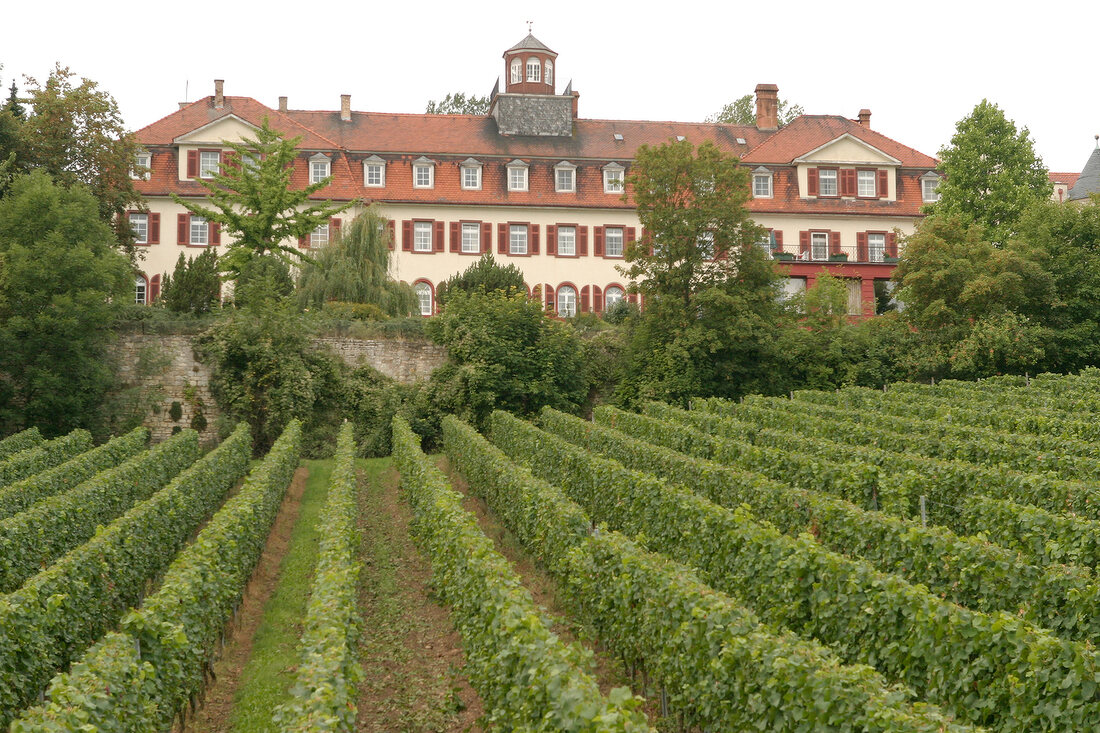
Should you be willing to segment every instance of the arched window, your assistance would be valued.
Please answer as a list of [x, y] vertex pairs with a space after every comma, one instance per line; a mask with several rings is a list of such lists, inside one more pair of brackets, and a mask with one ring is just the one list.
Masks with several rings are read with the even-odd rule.
[[527, 77], [527, 82], [537, 82], [541, 81], [541, 64], [538, 58], [529, 58], [526, 65]]
[[522, 63], [519, 58], [515, 58], [511, 63], [510, 70], [510, 83], [518, 83], [522, 82]]
[[414, 284], [414, 291], [417, 297], [421, 316], [430, 316], [433, 312], [433, 293], [431, 285], [423, 280]]
[[572, 287], [568, 285], [563, 285], [558, 288], [557, 295], [557, 314], [561, 317], [565, 318], [574, 316], [576, 313], [576, 290]]
[[553, 85], [553, 74], [554, 72], [553, 63], [550, 59], [545, 62], [545, 71], [544, 75], [546, 85]]
[[135, 303], [141, 305], [147, 304], [148, 284], [148, 280], [144, 275], [138, 274], [135, 279]]
[[604, 301], [605, 309], [609, 309], [624, 299], [624, 292], [622, 288], [617, 286], [609, 286], [604, 293]]

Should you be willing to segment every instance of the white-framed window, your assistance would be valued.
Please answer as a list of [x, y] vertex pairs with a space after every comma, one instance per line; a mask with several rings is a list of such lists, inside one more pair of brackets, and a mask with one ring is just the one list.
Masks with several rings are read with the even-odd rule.
[[704, 259], [710, 260], [714, 258], [715, 251], [714, 248], [714, 233], [711, 231], [705, 231], [699, 234], [696, 243]]
[[322, 247], [328, 244], [330, 233], [329, 224], [325, 223], [320, 225], [311, 232], [310, 237], [310, 247]]
[[861, 315], [863, 311], [862, 294], [862, 280], [852, 278], [845, 281], [848, 297], [847, 310], [847, 314], [851, 316], [856, 316]]
[[135, 278], [135, 303], [139, 305], [147, 305], [148, 287], [148, 282], [145, 276], [138, 274]]
[[757, 244], [765, 253], [770, 260], [774, 257], [773, 250], [775, 240], [775, 236], [773, 231], [769, 230], [764, 233], [758, 241]]
[[545, 82], [548, 86], [553, 84], [553, 77], [554, 71], [553, 62], [548, 59], [545, 63], [545, 75], [544, 73]]
[[789, 277], [783, 282], [783, 286], [779, 298], [782, 301], [787, 301], [805, 292], [807, 280], [803, 277]]
[[148, 229], [149, 219], [148, 214], [142, 213], [131, 213], [129, 216], [129, 224], [133, 234], [135, 244], [147, 244], [149, 231]]
[[518, 83], [522, 82], [522, 61], [518, 57], [512, 60], [510, 67], [510, 83]]
[[135, 180], [150, 180], [151, 170], [151, 154], [148, 152], [139, 152], [135, 155], [134, 168], [131, 172], [131, 178]]
[[259, 153], [246, 153], [240, 157], [240, 159], [244, 168], [250, 171], [256, 171], [260, 166], [261, 159]]
[[425, 282], [418, 282], [414, 284], [414, 291], [417, 297], [420, 314], [423, 316], [430, 316], [433, 312], [433, 294], [431, 285]]
[[310, 160], [310, 184], [318, 183], [326, 178], [330, 175], [330, 162], [327, 158], [323, 159], [314, 158]]
[[829, 234], [826, 232], [811, 232], [811, 258], [814, 260], [827, 260], [829, 256], [829, 245], [828, 240]]
[[941, 179], [936, 175], [932, 173], [928, 173], [921, 177], [922, 197], [922, 201], [928, 203], [939, 201], [940, 196], [938, 189]]
[[524, 255], [528, 254], [528, 229], [527, 225], [517, 224], [512, 224], [509, 228], [509, 255]]
[[753, 178], [753, 194], [754, 198], [773, 198], [772, 179], [772, 174], [768, 172], [766, 173], [754, 173]]
[[527, 60], [526, 67], [527, 76], [526, 80], [529, 82], [537, 82], [541, 81], [541, 64], [538, 58], [531, 57]]
[[871, 170], [857, 170], [857, 197], [874, 197], [877, 195], [876, 182], [877, 171]]
[[206, 219], [193, 213], [190, 217], [190, 244], [195, 245], [205, 245], [209, 244], [209, 225]]
[[819, 196], [838, 196], [837, 179], [837, 169], [818, 169], [818, 192]]
[[623, 289], [617, 286], [609, 286], [604, 293], [604, 305], [605, 309], [609, 309], [618, 303], [622, 301], [624, 297], [624, 293]]
[[520, 160], [515, 160], [507, 165], [508, 181], [508, 191], [528, 191], [528, 167], [526, 163]]
[[213, 177], [219, 170], [221, 155], [220, 151], [200, 151], [199, 156], [199, 177], [208, 179]]
[[434, 188], [434, 165], [429, 162], [418, 162], [413, 165], [413, 182], [414, 188]]
[[468, 190], [480, 190], [482, 186], [482, 166], [478, 163], [464, 163], [461, 167], [461, 188]]
[[605, 193], [622, 193], [625, 169], [619, 164], [613, 163], [604, 167], [603, 171], [604, 189]]
[[414, 237], [413, 242], [413, 250], [419, 252], [433, 252], [433, 241], [432, 237], [433, 229], [433, 222], [429, 221], [415, 221], [413, 228]]
[[461, 253], [479, 253], [481, 248], [480, 237], [480, 224], [469, 222], [463, 222], [461, 226]]
[[558, 255], [567, 256], [572, 256], [576, 255], [576, 228], [573, 226], [559, 226], [557, 229], [557, 241], [556, 250]]
[[384, 160], [377, 156], [372, 156], [368, 158], [363, 161], [364, 178], [364, 185], [367, 187], [385, 187], [385, 179], [386, 165]]
[[577, 303], [576, 290], [572, 287], [567, 285], [563, 285], [558, 288], [557, 295], [557, 314], [561, 317], [565, 318], [575, 316], [577, 311]]
[[604, 248], [605, 256], [614, 257], [623, 257], [624, 231], [622, 227], [606, 227], [604, 233]]
[[869, 262], [884, 262], [885, 253], [886, 237], [885, 233], [870, 233], [867, 236], [868, 256]]
[[575, 192], [576, 188], [576, 166], [570, 163], [564, 161], [555, 166], [555, 190], [558, 192]]

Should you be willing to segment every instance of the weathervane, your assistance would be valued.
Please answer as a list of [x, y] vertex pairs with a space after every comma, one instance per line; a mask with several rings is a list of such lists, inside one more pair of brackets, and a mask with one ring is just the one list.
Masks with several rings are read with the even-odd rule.
[[532, 29], [533, 21], [528, 20], [526, 22], [528, 26], [528, 31], [530, 35], [532, 33]]

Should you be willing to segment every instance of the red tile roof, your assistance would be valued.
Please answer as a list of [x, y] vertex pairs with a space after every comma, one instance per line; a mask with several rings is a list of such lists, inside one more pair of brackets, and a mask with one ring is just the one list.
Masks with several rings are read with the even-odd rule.
[[901, 166], [930, 169], [936, 167], [937, 160], [895, 141], [877, 132], [862, 126], [855, 121], [839, 116], [817, 115], [802, 115], [751, 149], [742, 162], [756, 164], [769, 164], [790, 163], [799, 157], [822, 146], [846, 133], [901, 161]]
[[299, 124], [285, 115], [249, 97], [235, 97], [225, 96], [223, 108], [215, 108], [212, 96], [198, 100], [135, 132], [136, 138], [145, 145], [170, 145], [177, 138], [232, 114], [258, 127], [267, 116], [271, 127], [290, 136], [302, 136], [300, 147], [311, 150], [331, 149], [337, 147], [336, 143]]
[[1075, 184], [1080, 175], [1080, 172], [1048, 172], [1048, 176], [1051, 184], [1062, 184], [1071, 187]]

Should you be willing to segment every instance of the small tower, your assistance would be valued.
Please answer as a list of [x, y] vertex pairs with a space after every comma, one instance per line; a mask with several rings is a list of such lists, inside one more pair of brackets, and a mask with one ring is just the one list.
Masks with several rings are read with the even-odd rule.
[[557, 54], [529, 33], [524, 39], [507, 50], [503, 55], [505, 62], [505, 93], [554, 95], [556, 87], [556, 71], [555, 67]]

